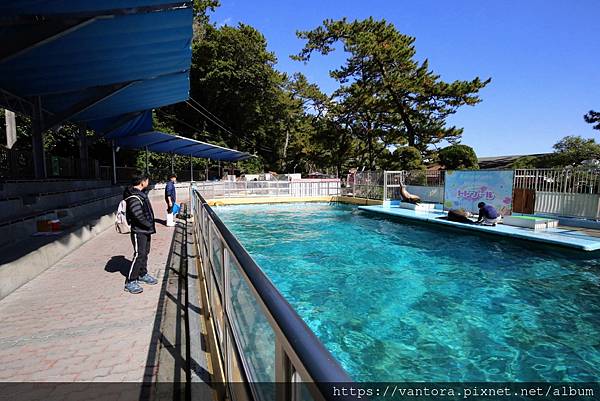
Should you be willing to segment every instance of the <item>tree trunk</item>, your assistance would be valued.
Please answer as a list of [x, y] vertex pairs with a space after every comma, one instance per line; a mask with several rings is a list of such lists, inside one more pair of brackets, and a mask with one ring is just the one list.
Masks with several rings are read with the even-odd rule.
[[372, 140], [371, 133], [369, 130], [368, 135], [368, 155], [369, 165], [369, 169], [370, 171], [373, 167], [373, 153]]
[[398, 108], [398, 111], [402, 120], [406, 127], [408, 139], [408, 145], [414, 147], [416, 143], [416, 132], [414, 127], [406, 110], [406, 107], [403, 101], [399, 98], [397, 94], [386, 81], [387, 74], [384, 66], [381, 61], [377, 60], [379, 66], [382, 79], [384, 86], [388, 91], [392, 97]]
[[411, 122], [409, 116], [407, 115], [402, 107], [403, 106], [402, 104], [400, 114], [401, 118], [405, 125], [406, 126], [407, 134], [408, 145], [412, 147], [415, 147], [416, 143], [416, 133], [414, 127]]
[[283, 161], [284, 165], [286, 164], [287, 150], [289, 143], [290, 134], [288, 130], [290, 129], [286, 130], [286, 136], [283, 151]]

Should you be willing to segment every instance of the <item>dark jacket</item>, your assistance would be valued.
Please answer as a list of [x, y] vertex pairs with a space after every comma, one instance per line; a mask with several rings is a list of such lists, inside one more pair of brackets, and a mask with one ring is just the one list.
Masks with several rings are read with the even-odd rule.
[[169, 180], [166, 185], [165, 190], [165, 200], [168, 204], [168, 197], [171, 197], [173, 204], [176, 202], [176, 191], [175, 184], [170, 180]]
[[[152, 234], [156, 233], [153, 210], [150, 201], [146, 193], [133, 187], [127, 187], [123, 194], [123, 199], [127, 199], [126, 218], [131, 227], [131, 231], [135, 233], [146, 234]], [[129, 197], [134, 195], [137, 197]]]
[[478, 220], [482, 220], [485, 218], [490, 219], [494, 219], [498, 217], [498, 213], [494, 207], [490, 205], [486, 205], [479, 209], [479, 215]]

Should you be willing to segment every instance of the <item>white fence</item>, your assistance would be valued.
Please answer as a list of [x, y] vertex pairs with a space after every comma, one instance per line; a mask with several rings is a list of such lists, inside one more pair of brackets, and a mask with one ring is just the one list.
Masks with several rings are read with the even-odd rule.
[[568, 169], [516, 169], [515, 174], [514, 188], [526, 189], [535, 191], [535, 201], [534, 212], [537, 213], [593, 219], [600, 219], [600, 169], [594, 168], [570, 168]]
[[440, 204], [444, 202], [444, 186], [427, 186], [407, 185], [406, 188], [409, 193], [419, 196], [423, 202], [434, 203], [438, 203]]
[[394, 192], [390, 188], [402, 181], [407, 187], [408, 191], [420, 196], [423, 201], [430, 202], [434, 202], [443, 203], [444, 171], [410, 170], [412, 171], [379, 171], [366, 171], [348, 175], [348, 182], [345, 190], [345, 194], [356, 197], [382, 200], [385, 196], [384, 191], [387, 184], [390, 189], [388, 196], [395, 196]]
[[383, 195], [384, 200], [400, 198], [400, 191], [401, 185], [405, 185], [407, 192], [419, 196], [423, 202], [443, 203], [444, 199], [444, 180], [445, 176], [443, 171], [436, 171], [416, 170], [414, 171], [385, 171], [384, 174], [383, 186], [384, 190]]
[[283, 181], [229, 181], [207, 182], [198, 182], [194, 183], [195, 188], [207, 199], [242, 197], [303, 197], [326, 196], [335, 196], [340, 195], [340, 179], [301, 179], [303, 180]]
[[596, 194], [564, 193], [536, 191], [535, 196], [535, 203], [534, 212], [541, 214], [550, 214], [564, 216], [593, 219], [600, 220], [600, 195]]
[[[535, 213], [560, 215], [592, 219], [600, 219], [600, 169], [516, 169], [515, 174], [514, 188], [528, 189], [535, 191]], [[351, 196], [382, 200], [387, 183], [387, 199], [398, 198], [399, 182], [403, 181], [410, 193], [417, 195], [425, 202], [444, 203], [444, 185], [445, 177], [443, 171], [373, 171], [357, 173], [353, 176], [349, 176], [347, 185], [343, 193]], [[288, 181], [237, 181], [195, 182], [195, 186], [205, 198], [256, 197], [278, 196], [289, 197], [334, 196], [341, 195], [341, 183], [339, 179], [304, 179]]]
[[600, 169], [592, 168], [567, 168], [563, 169], [519, 169], [515, 170], [514, 188], [531, 189], [536, 191], [560, 193], [600, 194]]
[[383, 193], [383, 171], [362, 171], [348, 176], [348, 181], [345, 193], [346, 195], [355, 197], [371, 199], [382, 199]]
[[[570, 169], [519, 169], [515, 170], [514, 188], [530, 190], [535, 198], [534, 213], [548, 214], [600, 220], [600, 169], [592, 168], [572, 168]], [[409, 192], [418, 196], [425, 202], [443, 203], [445, 178], [443, 171], [386, 171], [383, 175], [383, 197], [387, 199], [399, 199], [400, 182], [404, 184]]]

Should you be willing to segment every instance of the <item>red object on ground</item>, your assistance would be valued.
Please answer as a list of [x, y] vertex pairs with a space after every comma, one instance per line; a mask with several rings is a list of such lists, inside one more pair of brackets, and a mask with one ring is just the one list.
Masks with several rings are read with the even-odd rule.
[[55, 232], [56, 231], [61, 231], [61, 225], [60, 220], [52, 220], [51, 222], [50, 220], [51, 227], [51, 231]]

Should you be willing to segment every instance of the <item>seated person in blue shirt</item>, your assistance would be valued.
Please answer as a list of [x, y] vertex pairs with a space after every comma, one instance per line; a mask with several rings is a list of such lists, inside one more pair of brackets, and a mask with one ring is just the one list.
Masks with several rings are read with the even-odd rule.
[[478, 203], [479, 213], [478, 219], [475, 223], [480, 224], [492, 226], [495, 226], [499, 219], [499, 214], [495, 208], [491, 205], [487, 205], [483, 202]]

